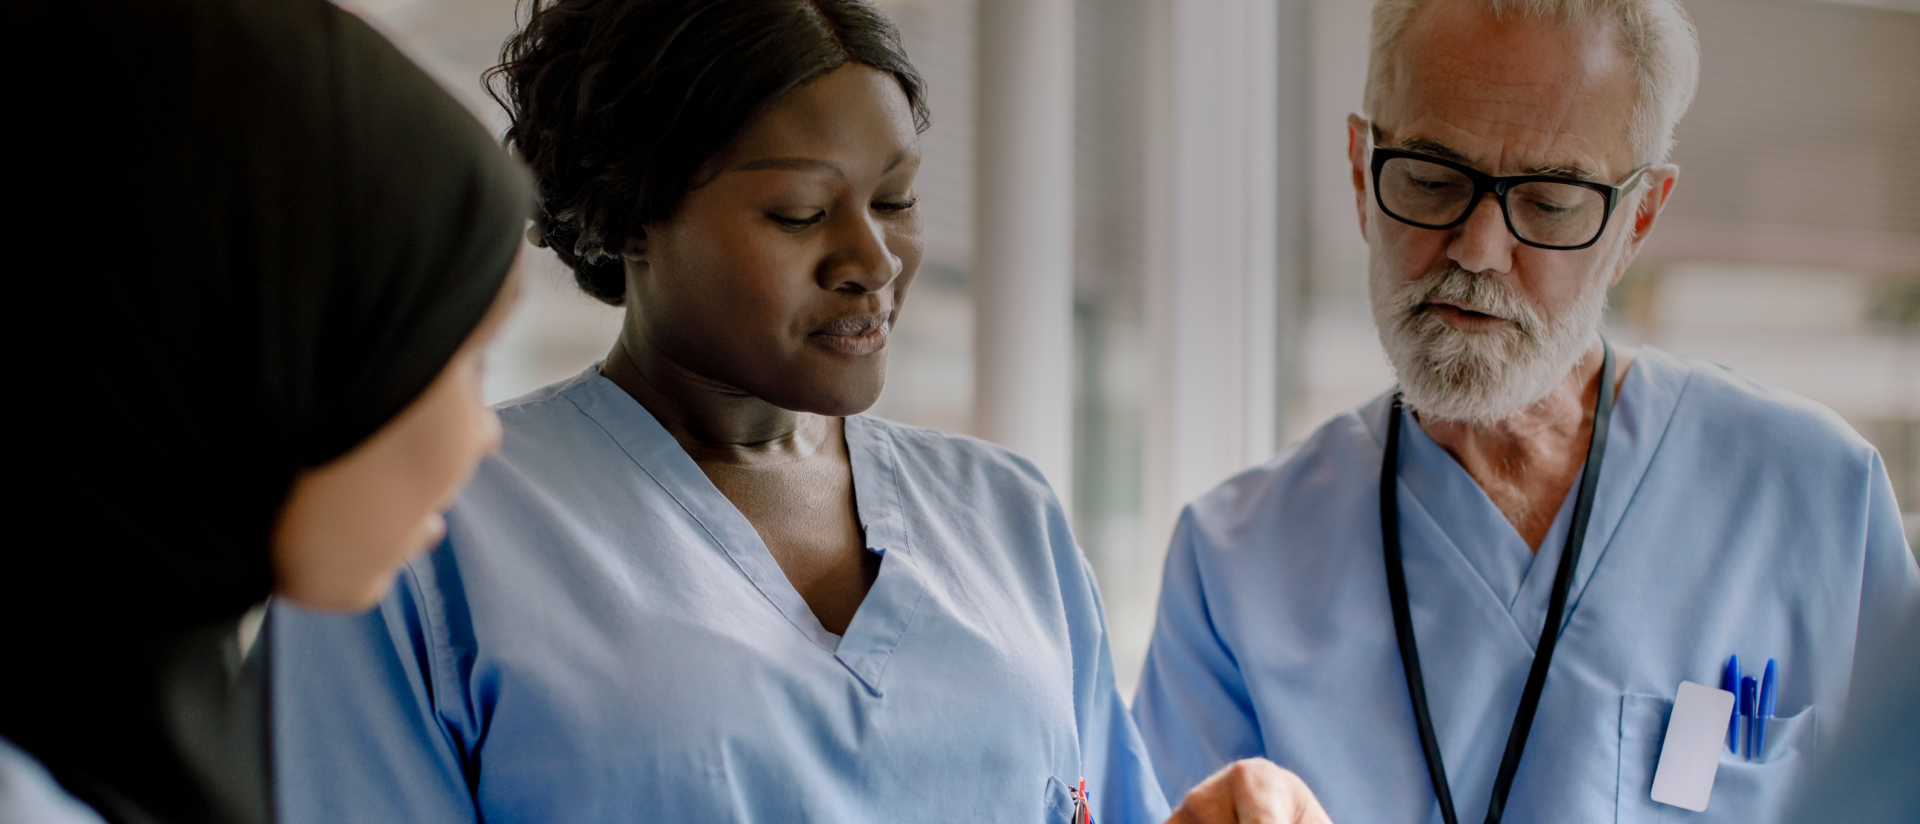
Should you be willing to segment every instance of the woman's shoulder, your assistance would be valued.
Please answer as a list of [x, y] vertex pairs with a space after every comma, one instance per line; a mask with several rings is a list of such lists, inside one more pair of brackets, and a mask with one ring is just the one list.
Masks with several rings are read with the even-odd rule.
[[600, 374], [597, 363], [575, 375], [496, 405], [503, 431], [502, 448], [482, 465], [480, 478], [509, 469], [524, 479], [567, 484], [587, 465], [611, 471], [629, 471], [633, 460], [675, 445], [670, 436], [639, 404]]
[[584, 520], [598, 522], [616, 511], [625, 519], [646, 517], [672, 504], [663, 486], [687, 483], [690, 469], [671, 459], [679, 447], [641, 408], [591, 369], [497, 406], [503, 432], [500, 449], [482, 461], [449, 513], [449, 520], [462, 548], [505, 542], [516, 547], [532, 533], [556, 531]]
[[510, 428], [532, 425], [558, 417], [571, 417], [580, 413], [578, 395], [588, 391], [598, 376], [598, 363], [579, 373], [494, 405], [504, 425]]
[[[1052, 498], [1053, 492], [1044, 474], [1031, 460], [1002, 446], [965, 434], [904, 424], [868, 415], [861, 415], [846, 419], [856, 428], [864, 428], [867, 434], [892, 449], [902, 472], [930, 484], [957, 488], [975, 486], [1037, 498]], [[859, 437], [859, 429], [849, 433]]]
[[[1022, 594], [1016, 601], [1028, 604], [1055, 603], [1063, 591], [1082, 592], [1091, 583], [1064, 509], [1042, 471], [1032, 461], [1004, 447], [970, 436], [862, 416], [847, 418], [848, 442], [858, 485], [863, 471], [869, 479], [860, 491], [862, 515], [882, 525], [900, 523], [899, 537], [917, 560], [942, 574], [973, 582], [967, 586], [991, 586]], [[869, 535], [885, 539], [893, 534], [869, 527]]]

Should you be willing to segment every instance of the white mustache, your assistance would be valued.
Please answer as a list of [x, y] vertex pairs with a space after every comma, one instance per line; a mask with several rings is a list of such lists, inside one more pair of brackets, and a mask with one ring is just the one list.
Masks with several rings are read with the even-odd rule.
[[1405, 287], [1402, 293], [1402, 310], [1409, 314], [1420, 313], [1424, 305], [1440, 300], [1480, 313], [1510, 321], [1529, 339], [1538, 339], [1542, 325], [1538, 315], [1527, 302], [1508, 285], [1491, 276], [1476, 274], [1455, 266], [1439, 273], [1424, 277]]

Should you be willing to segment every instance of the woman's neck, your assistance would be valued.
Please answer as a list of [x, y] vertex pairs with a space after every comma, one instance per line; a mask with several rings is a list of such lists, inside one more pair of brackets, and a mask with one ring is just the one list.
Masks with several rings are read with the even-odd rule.
[[697, 462], [718, 461], [736, 465], [808, 458], [835, 440], [832, 425], [838, 421], [818, 415], [783, 409], [737, 388], [699, 374], [628, 333], [623, 333], [601, 366], [600, 372], [650, 412]]

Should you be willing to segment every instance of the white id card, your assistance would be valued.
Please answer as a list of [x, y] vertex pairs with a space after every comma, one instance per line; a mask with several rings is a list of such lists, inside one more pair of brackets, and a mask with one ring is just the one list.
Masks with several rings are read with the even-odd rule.
[[1725, 745], [1736, 699], [1733, 693], [1691, 682], [1682, 682], [1679, 686], [1667, 727], [1651, 791], [1653, 801], [1697, 812], [1706, 811], [1718, 767], [1720, 751]]

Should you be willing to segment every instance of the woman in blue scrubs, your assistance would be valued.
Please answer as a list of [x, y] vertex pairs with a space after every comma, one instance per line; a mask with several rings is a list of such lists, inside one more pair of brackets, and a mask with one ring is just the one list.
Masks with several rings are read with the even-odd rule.
[[[881, 393], [889, 339], [923, 255], [915, 189], [924, 89], [888, 20], [859, 0], [754, 2], [560, 0], [537, 3], [494, 78], [513, 119], [507, 138], [538, 176], [542, 206], [535, 237], [571, 266], [586, 293], [627, 310], [622, 335], [602, 364], [501, 407], [506, 442], [453, 509], [447, 543], [406, 569], [396, 592], [364, 619], [321, 618], [286, 609], [277, 625], [280, 806], [290, 821], [866, 821], [1069, 822], [1086, 803], [1102, 823], [1159, 822], [1169, 813], [1115, 682], [1099, 595], [1059, 503], [1031, 463], [981, 441], [859, 416]], [[1288, 803], [1308, 796], [1266, 764], [1266, 798]], [[1232, 804], [1200, 795], [1184, 814], [1232, 816]]]
[[0, 223], [8, 256], [8, 331], [28, 335], [9, 349], [9, 502], [14, 530], [0, 559], [0, 823], [259, 824], [273, 820], [260, 605], [269, 595], [317, 609], [367, 610], [386, 592], [403, 560], [440, 542], [443, 509], [501, 432], [480, 391], [482, 354], [515, 296], [514, 265], [532, 199], [531, 180], [471, 116], [378, 34], [325, 0], [60, 0], [0, 5], [0, 30], [11, 35], [0, 69], [21, 82], [7, 101], [19, 161], [8, 170], [7, 200], [32, 212]]

